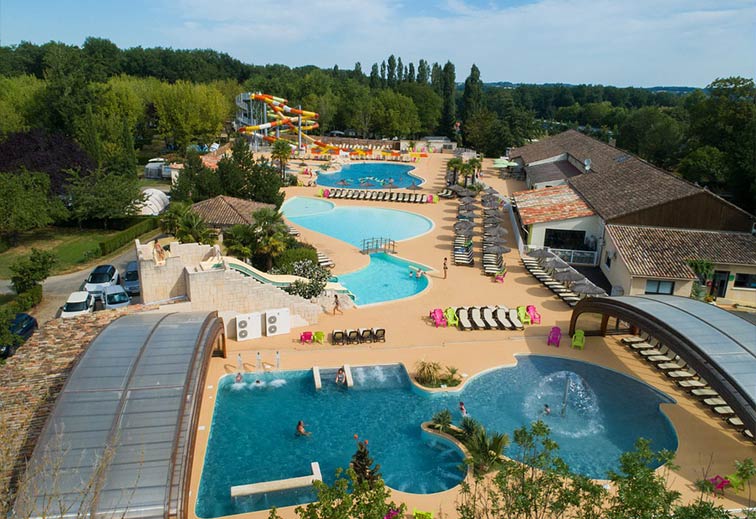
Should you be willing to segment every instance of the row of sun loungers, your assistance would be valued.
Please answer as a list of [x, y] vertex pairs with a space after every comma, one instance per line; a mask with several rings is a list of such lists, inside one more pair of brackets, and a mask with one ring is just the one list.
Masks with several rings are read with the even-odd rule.
[[300, 232], [295, 228], [291, 226], [287, 226], [289, 235], [294, 236], [299, 236], [300, 234]]
[[523, 264], [528, 271], [545, 286], [566, 303], [571, 306], [575, 306], [580, 299], [579, 295], [573, 292], [561, 282], [554, 280], [548, 272], [535, 260], [523, 258]]
[[368, 190], [342, 189], [324, 190], [324, 197], [334, 199], [366, 200], [373, 201], [397, 202], [412, 203], [432, 203], [434, 200], [433, 195], [395, 191]]
[[332, 330], [331, 340], [332, 344], [336, 345], [341, 344], [341, 345], [376, 342], [385, 342], [386, 332], [384, 328], [358, 328], [360, 329]]
[[505, 306], [497, 306], [473, 307], [448, 307], [443, 310], [439, 308], [430, 311], [430, 317], [436, 326], [455, 326], [462, 330], [494, 329], [503, 330], [523, 330], [523, 325], [518, 316], [517, 310], [510, 309]]
[[438, 196], [442, 198], [450, 199], [455, 197], [456, 193], [448, 188], [444, 188], [441, 192], [438, 193]]
[[317, 252], [318, 262], [320, 266], [325, 267], [331, 267], [335, 266], [335, 264], [330, 258], [330, 257], [325, 254], [321, 252]]
[[697, 398], [715, 414], [740, 431], [753, 442], [754, 438], [753, 432], [746, 429], [741, 419], [736, 416], [734, 411], [719, 394], [716, 390], [712, 389], [704, 379], [678, 355], [665, 345], [645, 334], [639, 336], [623, 337], [620, 342], [636, 352], [659, 371], [669, 378], [675, 381], [677, 385]]

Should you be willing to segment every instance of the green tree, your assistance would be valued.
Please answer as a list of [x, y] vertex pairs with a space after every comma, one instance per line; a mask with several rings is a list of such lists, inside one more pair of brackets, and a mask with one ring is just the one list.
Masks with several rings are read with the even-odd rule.
[[291, 157], [292, 149], [290, 144], [285, 140], [279, 139], [274, 142], [271, 152], [271, 159], [272, 159], [278, 162], [280, 170], [281, 178], [285, 178], [286, 172], [286, 166]]
[[417, 82], [422, 85], [426, 85], [429, 83], [430, 75], [430, 70], [427, 61], [423, 59], [418, 60]]
[[443, 100], [442, 113], [440, 123], [440, 129], [441, 133], [455, 140], [457, 136], [456, 129], [456, 93], [455, 70], [454, 66], [451, 62], [447, 62], [444, 66], [441, 78], [441, 92]]
[[188, 210], [178, 219], [175, 236], [180, 243], [195, 243], [211, 245], [216, 242], [216, 236], [207, 226], [206, 222], [195, 212]]
[[43, 173], [23, 172], [19, 174], [0, 173], [0, 230], [0, 238], [7, 241], [11, 244], [16, 244], [20, 233], [46, 226], [53, 222], [55, 218], [63, 215], [65, 211], [60, 201], [56, 198], [49, 198], [50, 182], [49, 177]]
[[[619, 472], [610, 471], [609, 476], [616, 489], [616, 493], [611, 499], [611, 505], [605, 514], [608, 519], [650, 519], [670, 517], [674, 504], [680, 497], [679, 492], [668, 489], [667, 484], [667, 472], [673, 468], [672, 462], [674, 457], [672, 452], [664, 451], [654, 452], [650, 447], [650, 442], [645, 439], [639, 439], [635, 445], [635, 450], [621, 455]], [[663, 463], [665, 469], [658, 474], [653, 467]]]
[[136, 176], [131, 176], [97, 170], [85, 177], [75, 170], [70, 172], [71, 182], [67, 190], [72, 216], [81, 226], [85, 220], [101, 220], [105, 229], [108, 225], [109, 220], [132, 216], [138, 213], [140, 207], [144, 201], [144, 196], [141, 192]]
[[395, 56], [393, 54], [388, 57], [387, 64], [387, 86], [390, 88], [395, 88], [397, 81], [397, 65]]
[[238, 224], [223, 231], [223, 244], [228, 254], [234, 257], [244, 260], [251, 258], [254, 255], [256, 246], [256, 234], [253, 226], [249, 225], [244, 225]]
[[617, 143], [618, 147], [634, 152], [643, 158], [661, 167], [670, 167], [675, 164], [680, 153], [683, 134], [683, 130], [679, 122], [656, 107], [644, 107], [630, 114], [620, 128]]
[[41, 93], [45, 87], [45, 82], [33, 76], [25, 75], [14, 77], [4, 77], [0, 75], [0, 139], [10, 133], [27, 131], [37, 124], [38, 119], [42, 117], [42, 106], [44, 106]]
[[726, 154], [712, 146], [705, 145], [695, 149], [686, 155], [679, 163], [677, 170], [685, 179], [717, 190], [724, 187], [727, 179], [728, 171], [727, 158]]
[[471, 68], [470, 74], [465, 81], [462, 102], [463, 109], [462, 114], [462, 121], [464, 125], [474, 114], [476, 114], [484, 108], [483, 83], [480, 78], [480, 71], [474, 63]]
[[507, 435], [502, 433], [488, 433], [482, 425], [473, 430], [471, 436], [466, 438], [464, 443], [470, 456], [464, 461], [473, 468], [474, 474], [483, 475], [495, 470], [502, 468], [505, 460], [503, 453], [509, 443], [509, 439]]
[[264, 257], [266, 262], [266, 272], [272, 268], [273, 258], [281, 254], [286, 248], [288, 232], [282, 217], [281, 213], [273, 209], [264, 208], [254, 212], [252, 215], [254, 222], [253, 226], [256, 244], [255, 253]]
[[380, 472], [380, 464], [375, 464], [368, 450], [368, 440], [357, 441], [357, 450], [353, 456], [350, 465], [355, 474], [357, 481], [361, 484], [367, 484], [372, 490], [382, 479]]
[[84, 66], [90, 81], [101, 82], [105, 82], [111, 76], [120, 73], [121, 55], [121, 51], [115, 44], [104, 38], [87, 37], [82, 47], [82, 52], [84, 60]]
[[189, 209], [189, 205], [185, 203], [174, 201], [172, 201], [166, 210], [160, 215], [159, 222], [160, 228], [162, 232], [175, 236], [178, 230], [180, 220]]
[[35, 286], [42, 283], [49, 275], [57, 262], [57, 259], [52, 252], [32, 248], [30, 255], [17, 260], [9, 267], [12, 273], [11, 278], [11, 284], [18, 295], [29, 290]]

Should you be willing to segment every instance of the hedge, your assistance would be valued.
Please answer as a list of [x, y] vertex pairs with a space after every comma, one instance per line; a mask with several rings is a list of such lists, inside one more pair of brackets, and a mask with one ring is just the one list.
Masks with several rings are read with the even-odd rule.
[[317, 265], [318, 263], [318, 257], [315, 249], [307, 247], [297, 247], [288, 249], [278, 256], [274, 258], [274, 264], [276, 268], [283, 272], [290, 272], [292, 265], [296, 262], [306, 260], [310, 260]]
[[43, 291], [42, 285], [35, 285], [34, 287], [27, 291], [17, 295], [15, 299], [3, 305], [0, 308], [9, 308], [13, 314], [27, 311], [40, 303], [42, 299]]
[[159, 223], [157, 218], [149, 218], [138, 223], [126, 229], [99, 243], [100, 251], [102, 255], [107, 255], [117, 250], [130, 242], [136, 238], [144, 234], [157, 228]]

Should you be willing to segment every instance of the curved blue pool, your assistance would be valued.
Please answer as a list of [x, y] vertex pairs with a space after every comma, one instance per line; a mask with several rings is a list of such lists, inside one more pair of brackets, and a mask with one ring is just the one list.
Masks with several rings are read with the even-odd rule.
[[412, 296], [421, 292], [428, 286], [428, 280], [426, 276], [416, 277], [417, 268], [427, 272], [427, 267], [384, 253], [375, 253], [370, 255], [370, 262], [368, 266], [362, 269], [338, 276], [337, 281], [348, 289], [355, 296], [354, 301], [357, 305], [361, 306], [400, 299]]
[[377, 237], [388, 238], [398, 241], [416, 237], [426, 233], [433, 228], [433, 222], [426, 217], [405, 211], [364, 206], [349, 206], [337, 207], [331, 202], [325, 200], [305, 197], [296, 197], [285, 202], [281, 209], [284, 215], [291, 221], [306, 228], [334, 237], [358, 247], [363, 239]]
[[[421, 432], [420, 425], [442, 409], [451, 409], [457, 424], [461, 418], [457, 409], [458, 401], [463, 400], [469, 413], [491, 431], [508, 432], [542, 418], [552, 429], [552, 437], [561, 447], [559, 452], [573, 471], [595, 478], [605, 477], [609, 469], [617, 469], [619, 454], [632, 449], [637, 437], [650, 438], [654, 449], [677, 449], [675, 430], [658, 405], [674, 401], [640, 381], [596, 365], [561, 358], [525, 355], [517, 357], [518, 365], [485, 372], [471, 379], [461, 392], [428, 393], [413, 387], [402, 365], [353, 367], [354, 387], [349, 389], [334, 384], [335, 370], [321, 370], [323, 389], [315, 391], [311, 370], [246, 375], [243, 383], [236, 384], [230, 375], [220, 380], [196, 508], [197, 516], [209, 518], [308, 502], [315, 498], [310, 489], [230, 499], [230, 486], [309, 475], [311, 461], [319, 462], [324, 480], [332, 484], [336, 467], [346, 467], [356, 448], [353, 434], [369, 440], [370, 451], [390, 488], [422, 495], [452, 488], [463, 479], [461, 452], [445, 441]], [[297, 421], [303, 419], [312, 436], [298, 438], [294, 433]], [[547, 416], [542, 414], [543, 404], [549, 404], [553, 412]], [[562, 414], [565, 385], [567, 397]]]
[[413, 184], [418, 185], [423, 183], [422, 179], [409, 173], [415, 167], [407, 165], [375, 162], [371, 163], [361, 163], [344, 166], [341, 170], [333, 173], [320, 173], [317, 178], [317, 184], [326, 187], [345, 187], [355, 189], [384, 189], [390, 184], [398, 188], [406, 188]]

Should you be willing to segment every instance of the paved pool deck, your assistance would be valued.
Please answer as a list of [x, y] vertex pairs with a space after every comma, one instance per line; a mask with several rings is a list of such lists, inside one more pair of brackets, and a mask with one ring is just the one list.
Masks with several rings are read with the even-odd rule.
[[[299, 344], [298, 337], [303, 328], [292, 330], [291, 334], [242, 342], [228, 341], [228, 359], [212, 358], [203, 395], [191, 481], [190, 511], [193, 511], [209, 434], [218, 380], [224, 375], [236, 372], [236, 355], [241, 353], [246, 371], [255, 371], [255, 353], [261, 352], [264, 362], [273, 365], [276, 351], [280, 351], [282, 369], [308, 369], [313, 366], [334, 367], [344, 364], [357, 365], [403, 363], [411, 374], [418, 360], [436, 361], [445, 366], [454, 366], [469, 377], [487, 369], [514, 364], [516, 354], [545, 354], [592, 362], [637, 378], [657, 388], [678, 402], [662, 406], [680, 436], [676, 462], [681, 467], [670, 475], [671, 487], [683, 493], [685, 501], [697, 497], [693, 484], [707, 467], [709, 476], [734, 472], [734, 461], [756, 456], [756, 446], [710, 412], [612, 337], [587, 337], [585, 351], [572, 350], [564, 339], [560, 348], [546, 347], [546, 337], [551, 326], [568, 329], [571, 309], [537, 281], [521, 266], [513, 237], [509, 244], [514, 250], [504, 256], [509, 270], [504, 283], [496, 283], [483, 273], [480, 263], [480, 236], [475, 236], [476, 263], [474, 267], [455, 266], [450, 258], [458, 201], [441, 199], [439, 204], [420, 204], [335, 200], [336, 205], [371, 205], [413, 212], [431, 218], [436, 224], [432, 231], [418, 238], [397, 243], [399, 257], [431, 266], [429, 289], [411, 298], [348, 310], [342, 315], [323, 315], [317, 325], [306, 329], [325, 331], [328, 336], [333, 329], [381, 327], [386, 329], [386, 342], [344, 346]], [[453, 328], [435, 328], [427, 316], [432, 308], [451, 306], [480, 306], [498, 304], [513, 306], [535, 304], [542, 317], [541, 325], [527, 326], [524, 331], [481, 330], [464, 332]], [[334, 274], [338, 275], [367, 266], [368, 258], [351, 245], [299, 227], [302, 239], [329, 255], [335, 263]], [[456, 488], [429, 496], [394, 492], [394, 500], [407, 503], [410, 513], [413, 508], [434, 511], [436, 517], [457, 518], [455, 504], [458, 492]], [[422, 193], [436, 193], [444, 187], [445, 163], [452, 155], [434, 154], [416, 164], [414, 173], [426, 179]], [[506, 195], [525, 188], [524, 182], [498, 178], [487, 159], [481, 180]], [[747, 490], [737, 495], [729, 490], [716, 502], [730, 509], [747, 506]], [[293, 187], [286, 189], [287, 199], [296, 196], [316, 196], [319, 187]], [[282, 518], [295, 518], [293, 507], [278, 510]], [[267, 518], [266, 511], [244, 514], [245, 519]], [[443, 280], [443, 257], [449, 257], [448, 278]]]

